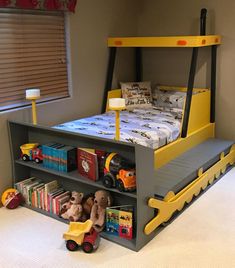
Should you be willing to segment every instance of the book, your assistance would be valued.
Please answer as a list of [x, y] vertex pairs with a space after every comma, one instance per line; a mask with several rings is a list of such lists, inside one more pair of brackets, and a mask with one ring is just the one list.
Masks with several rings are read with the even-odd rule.
[[59, 215], [60, 211], [59, 209], [59, 205], [58, 201], [63, 198], [67, 196], [70, 197], [70, 191], [66, 191], [66, 192], [60, 194], [53, 198], [53, 213], [57, 215]]
[[107, 153], [106, 152], [106, 151], [95, 149], [95, 154], [97, 155], [98, 167], [98, 173], [99, 177], [103, 177], [104, 173], [105, 157]]
[[58, 200], [58, 214], [56, 215], [60, 215], [61, 209], [64, 203], [67, 203], [65, 202], [69, 201], [70, 197], [70, 195], [67, 195], [59, 199]]
[[43, 166], [47, 168], [49, 168], [49, 152], [50, 148], [53, 144], [57, 144], [54, 142], [49, 142], [51, 143], [43, 144], [42, 147], [43, 163]]
[[44, 186], [44, 183], [39, 183], [39, 184], [33, 187], [32, 198], [33, 202], [32, 200], [32, 206], [37, 207], [38, 207], [38, 200], [37, 189]]
[[58, 184], [57, 180], [54, 180], [50, 182], [45, 184], [44, 199], [44, 209], [47, 211], [49, 211], [48, 202], [48, 194], [57, 189], [58, 189]]
[[133, 218], [132, 220], [133, 215], [132, 211], [119, 210], [119, 236], [123, 238], [130, 239], [132, 239], [133, 235], [133, 223], [132, 225], [133, 220]]
[[35, 177], [31, 177], [31, 178], [26, 179], [17, 183], [14, 184], [16, 185], [14, 185], [17, 190], [22, 194], [23, 194], [23, 186], [26, 184], [31, 182], [36, 179]]
[[36, 189], [37, 199], [37, 207], [41, 209], [42, 209], [42, 205], [41, 200], [42, 202], [41, 197], [41, 193], [43, 189], [44, 191], [44, 182], [41, 186]]
[[53, 213], [53, 198], [57, 196], [58, 195], [59, 195], [65, 191], [61, 188], [59, 188], [55, 190], [48, 194], [48, 201], [47, 199], [48, 203], [47, 205], [48, 207], [48, 212]]
[[106, 232], [111, 234], [114, 235], [119, 236], [119, 210], [110, 208], [107, 208], [106, 211]]
[[75, 170], [77, 167], [77, 151], [76, 147], [66, 145], [66, 146], [62, 148], [62, 160], [61, 158], [62, 164], [62, 171], [65, 172], [69, 172]]
[[35, 199], [31, 197], [33, 196], [33, 188], [34, 187], [40, 184], [42, 182], [39, 180], [35, 180], [37, 181], [33, 182], [30, 184], [26, 186], [27, 194], [27, 199], [26, 203], [31, 206], [32, 206], [32, 199]]
[[132, 239], [133, 237], [133, 206], [129, 205], [124, 205], [126, 206], [120, 206], [110, 207], [106, 208], [106, 232], [110, 234], [114, 235], [127, 239]]
[[78, 168], [78, 173], [85, 177], [94, 181], [98, 180], [98, 162], [97, 155], [94, 150], [90, 149], [82, 148], [78, 148], [77, 150]]

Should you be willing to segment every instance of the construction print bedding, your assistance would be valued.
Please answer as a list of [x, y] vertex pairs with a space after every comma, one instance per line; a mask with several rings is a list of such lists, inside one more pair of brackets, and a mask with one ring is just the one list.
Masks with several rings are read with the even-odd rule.
[[[156, 149], [165, 145], [177, 139], [180, 133], [182, 114], [182, 109], [174, 108], [151, 107], [147, 109], [135, 109], [131, 111], [122, 111], [120, 114], [120, 140], [122, 141], [134, 143]], [[111, 111], [106, 113], [68, 122], [53, 127], [61, 130], [73, 132], [110, 139], [114, 139], [115, 135], [115, 112]]]

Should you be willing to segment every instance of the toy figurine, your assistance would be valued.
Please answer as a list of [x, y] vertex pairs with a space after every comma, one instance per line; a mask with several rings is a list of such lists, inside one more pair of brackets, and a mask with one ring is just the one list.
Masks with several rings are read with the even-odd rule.
[[106, 208], [112, 205], [112, 198], [109, 192], [104, 190], [99, 190], [95, 192], [94, 206], [93, 204], [91, 211], [90, 219], [93, 223], [93, 227], [97, 232], [101, 232], [104, 228], [105, 224], [105, 214]]
[[69, 201], [62, 206], [61, 215], [62, 218], [67, 219], [70, 221], [71, 221], [75, 222], [80, 220], [82, 216], [82, 213], [83, 209], [81, 204], [82, 202], [83, 197], [83, 193], [79, 193], [75, 191], [73, 191], [71, 197]]
[[70, 222], [69, 229], [66, 233], [63, 234], [63, 237], [66, 241], [66, 246], [69, 251], [73, 251], [77, 250], [80, 245], [85, 253], [90, 253], [97, 249], [99, 245], [100, 241], [100, 239], [99, 235], [92, 227], [93, 223], [91, 220], [87, 220], [87, 221], [83, 223], [81, 222]]
[[136, 177], [135, 170], [132, 165], [131, 165], [124, 160], [121, 156], [116, 153], [111, 153], [106, 156], [105, 163], [103, 182], [103, 185], [108, 188], [117, 187], [119, 191], [132, 191], [136, 189]]
[[92, 207], [94, 204], [94, 194], [88, 194], [90, 195], [87, 195], [83, 198], [82, 203], [82, 207], [83, 211], [82, 212], [82, 216], [80, 220], [80, 221], [84, 222], [88, 219], [90, 218], [91, 211]]

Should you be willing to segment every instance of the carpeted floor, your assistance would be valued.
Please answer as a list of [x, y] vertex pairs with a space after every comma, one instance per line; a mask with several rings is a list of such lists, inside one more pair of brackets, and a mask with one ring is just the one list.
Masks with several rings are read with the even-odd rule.
[[0, 209], [0, 268], [42, 268], [83, 267], [87, 268], [94, 267], [108, 267], [112, 268], [119, 267], [146, 267], [185, 267], [189, 268], [194, 267], [200, 267], [204, 268], [211, 267], [231, 268], [235, 267], [235, 168], [234, 168], [197, 200], [174, 221], [138, 253], [129, 250], [115, 244], [102, 239], [99, 249], [94, 253], [90, 255], [86, 254], [80, 251], [70, 253], [66, 250], [62, 235], [67, 229], [67, 225], [22, 207], [15, 210]]

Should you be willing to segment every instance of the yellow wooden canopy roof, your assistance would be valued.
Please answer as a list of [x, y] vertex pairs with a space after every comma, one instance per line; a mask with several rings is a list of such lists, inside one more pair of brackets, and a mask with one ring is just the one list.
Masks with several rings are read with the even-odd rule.
[[108, 38], [108, 47], [203, 47], [208, 46], [217, 45], [221, 44], [221, 36], [217, 35], [210, 35], [206, 36], [183, 36], [161, 37], [122, 37]]

